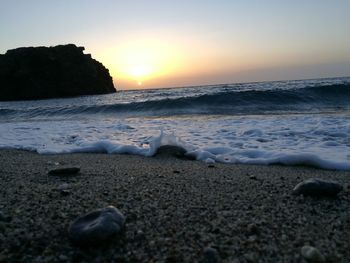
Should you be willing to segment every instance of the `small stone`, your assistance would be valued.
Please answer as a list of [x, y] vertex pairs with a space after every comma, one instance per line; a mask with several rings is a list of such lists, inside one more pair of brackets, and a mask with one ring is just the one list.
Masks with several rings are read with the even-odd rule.
[[343, 186], [338, 183], [334, 181], [327, 180], [316, 178], [312, 178], [304, 181], [295, 186], [292, 192], [295, 195], [300, 195], [321, 196], [336, 196], [343, 188]]
[[10, 217], [12, 216], [6, 216], [1, 210], [0, 212], [0, 222], [10, 222], [12, 218]]
[[310, 262], [315, 262], [320, 263], [325, 262], [325, 258], [319, 251], [319, 250], [314, 247], [306, 245], [301, 248], [301, 254], [303, 257], [305, 259]]
[[47, 164], [52, 165], [56, 165], [57, 166], [61, 164], [58, 162], [48, 161]]
[[346, 185], [347, 186], [343, 189], [347, 192], [350, 192], [350, 185]]
[[180, 146], [168, 145], [164, 145], [160, 147], [157, 150], [155, 155], [158, 156], [173, 156], [179, 158], [186, 158], [185, 153], [186, 155], [187, 150]]
[[62, 196], [66, 196], [70, 194], [70, 191], [66, 189], [62, 190], [61, 189], [60, 193]]
[[250, 243], [255, 243], [257, 240], [257, 236], [255, 235], [251, 235], [253, 236], [249, 236], [247, 241]]
[[245, 258], [247, 262], [252, 263], [257, 262], [257, 258], [256, 254], [252, 253], [246, 253], [245, 255], [244, 253], [244, 258]]
[[210, 247], [206, 247], [205, 249], [204, 247], [203, 253], [205, 258], [205, 262], [211, 263], [215, 263], [220, 261], [220, 259], [218, 251], [214, 248]]
[[258, 226], [257, 228], [256, 224], [252, 223], [248, 225], [247, 228], [247, 232], [251, 234], [257, 234], [258, 232]]
[[66, 262], [68, 261], [68, 257], [64, 255], [60, 254], [62, 255], [59, 255], [59, 260]]
[[61, 191], [64, 190], [68, 190], [70, 187], [70, 185], [66, 183], [64, 183], [60, 185], [57, 187], [57, 190]]
[[207, 158], [205, 161], [205, 163], [210, 164], [214, 164], [215, 162], [215, 160], [211, 158]]
[[145, 238], [145, 233], [141, 230], [137, 230], [137, 231], [135, 235], [135, 239], [137, 240], [141, 240]]
[[214, 164], [210, 164], [209, 163], [208, 168], [215, 168], [215, 165]]
[[178, 174], [181, 172], [177, 170], [174, 170], [173, 173]]
[[112, 206], [108, 206], [108, 207], [96, 210], [79, 217], [73, 222], [70, 225], [68, 230], [70, 239], [74, 243], [78, 245], [84, 246], [91, 245], [97, 245], [102, 244], [118, 234], [122, 229], [125, 222], [125, 218], [123, 214], [116, 208]]
[[249, 179], [250, 178], [252, 180], [257, 180], [257, 177], [254, 175], [250, 175]]
[[53, 169], [48, 172], [49, 175], [71, 175], [76, 174], [80, 172], [80, 168], [78, 167], [67, 167], [63, 168]]
[[6, 217], [5, 216], [2, 212], [1, 210], [0, 213], [0, 221], [5, 221]]

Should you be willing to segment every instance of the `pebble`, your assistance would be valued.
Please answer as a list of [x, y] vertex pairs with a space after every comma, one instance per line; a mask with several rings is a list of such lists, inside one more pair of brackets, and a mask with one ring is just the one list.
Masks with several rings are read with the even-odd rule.
[[47, 164], [52, 165], [56, 165], [57, 166], [61, 164], [58, 162], [48, 161]]
[[210, 164], [214, 164], [215, 162], [215, 160], [211, 158], [207, 158], [205, 161], [205, 163]]
[[319, 250], [314, 247], [306, 245], [301, 248], [301, 254], [303, 257], [305, 259], [310, 262], [321, 263], [321, 262], [325, 262], [325, 258], [319, 251]]
[[66, 183], [64, 183], [60, 185], [57, 187], [57, 190], [61, 191], [66, 190], [68, 190], [70, 187], [70, 185]]
[[60, 193], [62, 196], [66, 196], [70, 194], [70, 191], [66, 189], [62, 190], [61, 189]]
[[256, 224], [252, 223], [248, 225], [247, 228], [247, 232], [251, 234], [257, 234], [258, 232], [258, 228]]
[[12, 216], [6, 216], [1, 210], [0, 212], [0, 222], [10, 222], [12, 218], [10, 217]]
[[1, 210], [0, 212], [0, 221], [5, 221], [5, 216], [2, 212]]
[[123, 227], [125, 222], [125, 218], [123, 214], [116, 208], [112, 206], [109, 206], [104, 208], [96, 210], [79, 217], [71, 223], [68, 230], [71, 241], [76, 244], [81, 246], [90, 245], [97, 245], [101, 244], [105, 242], [117, 234], [121, 231]]
[[210, 247], [206, 247], [205, 249], [204, 247], [203, 253], [205, 258], [205, 262], [211, 263], [215, 263], [220, 261], [220, 259], [218, 251], [214, 248]]
[[59, 260], [66, 262], [68, 261], [68, 257], [62, 254], [60, 255], [59, 256]]
[[347, 192], [350, 192], [350, 185], [346, 185], [347, 186], [343, 189]]
[[246, 253], [245, 255], [244, 253], [244, 258], [245, 258], [247, 262], [252, 263], [257, 262], [257, 256], [253, 253]]
[[184, 158], [187, 151], [182, 147], [178, 146], [168, 145], [164, 145], [160, 147], [159, 147], [156, 152], [156, 155], [171, 156], [177, 157], [180, 158]]
[[59, 168], [50, 170], [48, 173], [50, 175], [69, 175], [76, 174], [80, 172], [80, 168], [78, 167], [66, 167], [62, 168]]
[[137, 240], [141, 240], [145, 238], [145, 233], [141, 230], [137, 230], [137, 231], [135, 235], [135, 239]]
[[321, 196], [336, 196], [343, 188], [343, 186], [338, 183], [334, 181], [327, 180], [316, 178], [312, 178], [304, 181], [295, 186], [292, 192], [295, 195], [300, 195]]

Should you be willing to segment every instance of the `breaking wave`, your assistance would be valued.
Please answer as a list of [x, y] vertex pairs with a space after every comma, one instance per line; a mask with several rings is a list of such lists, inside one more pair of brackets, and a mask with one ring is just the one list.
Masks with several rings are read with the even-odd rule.
[[94, 104], [86, 105], [69, 105], [54, 107], [36, 107], [19, 109], [13, 110], [4, 108], [0, 109], [0, 116], [5, 117], [12, 116], [33, 118], [39, 116], [43, 117], [63, 116], [67, 117], [77, 115], [111, 115], [164, 116], [203, 114], [235, 115], [250, 114], [272, 114], [282, 112], [318, 112], [345, 109], [350, 109], [350, 83], [339, 84], [288, 89], [254, 90], [241, 91], [228, 88], [224, 85], [217, 92], [211, 93], [173, 98], [164, 97], [153, 100], [139, 101], [124, 103], [119, 102], [115, 103], [99, 105]]

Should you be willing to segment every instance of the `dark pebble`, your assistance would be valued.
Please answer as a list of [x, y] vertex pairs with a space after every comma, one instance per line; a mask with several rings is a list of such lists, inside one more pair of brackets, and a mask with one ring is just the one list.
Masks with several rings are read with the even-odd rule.
[[137, 232], [135, 234], [135, 239], [137, 240], [141, 240], [145, 239], [145, 233], [141, 230], [137, 230]]
[[63, 168], [60, 168], [51, 170], [47, 173], [50, 175], [69, 175], [76, 174], [80, 172], [80, 168], [76, 167], [67, 167]]
[[181, 172], [177, 170], [174, 170], [173, 173], [178, 174]]
[[182, 147], [170, 145], [164, 145], [160, 147], [157, 150], [155, 155], [160, 156], [173, 156], [179, 158], [185, 158], [185, 155], [187, 151]]
[[116, 208], [112, 206], [108, 206], [108, 207], [96, 210], [77, 218], [74, 222], [71, 223], [68, 230], [70, 239], [73, 243], [83, 246], [98, 245], [102, 245], [102, 244], [118, 234], [122, 229], [125, 222], [125, 218], [123, 214]]
[[248, 225], [247, 228], [247, 232], [250, 234], [257, 234], [258, 232], [258, 226], [257, 228], [256, 224], [252, 223]]
[[350, 192], [350, 185], [346, 185], [345, 189], [344, 190], [348, 192]]
[[214, 164], [210, 164], [209, 163], [208, 168], [215, 168], [215, 165]]
[[215, 248], [211, 247], [206, 247], [205, 249], [204, 247], [203, 253], [205, 261], [206, 262], [211, 263], [215, 263], [220, 262], [220, 258], [219, 253]]
[[5, 216], [0, 210], [0, 221], [5, 221]]
[[62, 196], [66, 196], [70, 194], [70, 191], [66, 189], [64, 189], [60, 191], [60, 193]]
[[1, 221], [4, 222], [10, 222], [12, 218], [11, 216], [6, 216], [1, 210], [0, 213], [0, 223]]
[[338, 183], [334, 181], [327, 180], [316, 178], [312, 178], [304, 181], [295, 186], [292, 193], [295, 195], [324, 196], [336, 196], [339, 192], [343, 190], [343, 186]]
[[220, 259], [218, 251], [214, 248], [210, 247], [206, 247], [203, 251], [204, 256], [205, 260], [205, 262], [211, 263], [215, 263], [220, 261]]

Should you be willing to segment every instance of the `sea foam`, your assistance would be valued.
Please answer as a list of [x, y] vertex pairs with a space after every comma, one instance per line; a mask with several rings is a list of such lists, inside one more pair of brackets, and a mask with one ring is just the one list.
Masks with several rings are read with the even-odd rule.
[[191, 157], [209, 163], [214, 162], [252, 164], [263, 164], [308, 165], [326, 169], [350, 170], [350, 118], [347, 114], [327, 115], [321, 114], [317, 116], [313, 115], [240, 116], [208, 116], [201, 118], [192, 117], [143, 119], [145, 118], [95, 120], [69, 121], [58, 121], [14, 122], [2, 123], [0, 127], [0, 148], [12, 148], [29, 150], [44, 154], [77, 153], [81, 152], [119, 154], [131, 154], [151, 157], [155, 154], [158, 148], [164, 145], [172, 145], [184, 148]]

